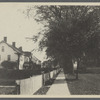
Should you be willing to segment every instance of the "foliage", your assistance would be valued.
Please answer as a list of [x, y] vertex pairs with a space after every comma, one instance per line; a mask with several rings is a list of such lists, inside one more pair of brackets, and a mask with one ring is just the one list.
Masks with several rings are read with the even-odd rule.
[[[96, 6], [67, 6], [51, 5], [49, 6], [37, 6], [37, 13], [36, 20], [39, 22], [41, 22], [47, 27], [43, 37], [41, 41], [40, 42], [40, 48], [42, 49], [46, 47], [47, 48], [46, 51], [48, 57], [57, 62], [69, 72], [73, 71], [72, 70], [72, 60], [76, 59], [78, 63], [80, 62], [84, 55], [85, 56], [93, 54], [93, 57], [96, 57], [97, 53], [96, 51], [100, 50], [99, 49], [99, 39], [96, 38], [99, 37], [99, 33], [100, 29], [99, 30], [100, 24], [99, 25], [100, 19], [100, 7]], [[93, 52], [91, 50], [92, 48]], [[93, 46], [92, 44], [93, 42]], [[94, 47], [95, 45], [95, 49]], [[39, 34], [40, 36], [40, 33]]]
[[0, 64], [6, 69], [18, 69], [18, 65], [17, 62], [11, 61], [4, 61]]

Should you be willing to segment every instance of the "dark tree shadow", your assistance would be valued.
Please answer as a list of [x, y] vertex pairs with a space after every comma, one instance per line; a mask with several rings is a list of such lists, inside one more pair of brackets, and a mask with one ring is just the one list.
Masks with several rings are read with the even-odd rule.
[[77, 81], [77, 79], [66, 79], [67, 82], [70, 82]]
[[66, 83], [66, 79], [56, 79], [54, 83], [52, 84], [61, 84]]

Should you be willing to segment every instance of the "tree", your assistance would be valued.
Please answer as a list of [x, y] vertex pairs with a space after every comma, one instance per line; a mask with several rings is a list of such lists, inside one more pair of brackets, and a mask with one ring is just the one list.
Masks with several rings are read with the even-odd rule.
[[76, 59], [78, 63], [77, 70], [76, 78], [78, 79], [78, 72], [79, 64], [83, 56], [89, 53], [88, 46], [90, 40], [99, 34], [99, 26], [100, 17], [99, 19], [100, 13], [100, 7], [88, 6], [54, 6], [50, 5], [52, 6], [37, 6], [37, 15], [36, 19], [39, 23], [40, 22], [44, 23], [47, 28], [45, 32], [44, 31], [44, 36], [40, 42], [40, 47], [42, 50], [45, 46], [47, 48], [46, 50], [47, 56], [53, 60], [58, 62], [64, 69], [64, 71], [68, 73], [72, 73], [73, 71], [73, 65], [72, 60]]

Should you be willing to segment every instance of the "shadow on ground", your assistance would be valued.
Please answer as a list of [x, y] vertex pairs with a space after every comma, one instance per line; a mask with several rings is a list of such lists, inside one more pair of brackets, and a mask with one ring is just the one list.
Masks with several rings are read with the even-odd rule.
[[33, 94], [34, 95], [45, 95], [49, 89], [51, 87], [47, 86], [43, 86], [43, 87], [38, 90], [38, 91]]
[[65, 79], [58, 79], [52, 84], [59, 84], [66, 83]]
[[53, 83], [55, 79], [51, 79], [48, 81], [46, 81], [44, 86], [42, 87], [37, 91], [32, 95], [45, 95], [48, 91], [50, 87]]
[[54, 76], [54, 78], [47, 81], [46, 81], [44, 86], [43, 86], [32, 95], [46, 95], [46, 94], [51, 86], [53, 83], [54, 85], [54, 81], [58, 75], [58, 74]]

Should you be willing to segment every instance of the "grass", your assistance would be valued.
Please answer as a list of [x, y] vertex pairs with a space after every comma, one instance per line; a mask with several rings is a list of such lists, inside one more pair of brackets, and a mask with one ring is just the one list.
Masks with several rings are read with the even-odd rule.
[[[0, 94], [5, 95], [6, 95], [16, 94], [17, 90], [16, 92], [16, 87], [15, 80], [9, 80], [5, 79], [7, 80], [3, 79], [0, 79]], [[13, 86], [13, 87], [12, 88], [12, 86]]]
[[75, 76], [73, 75], [67, 75], [67, 79], [65, 80], [67, 81], [69, 90], [72, 95], [99, 95], [100, 93], [100, 74], [93, 74], [89, 73], [87, 74], [79, 74], [79, 79], [77, 80], [75, 80]]
[[16, 87], [0, 87], [0, 96], [1, 94], [4, 95], [12, 95], [16, 94]]

